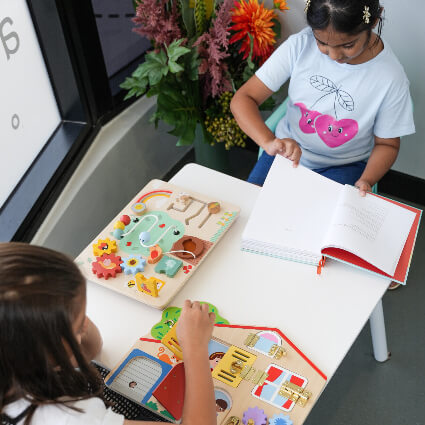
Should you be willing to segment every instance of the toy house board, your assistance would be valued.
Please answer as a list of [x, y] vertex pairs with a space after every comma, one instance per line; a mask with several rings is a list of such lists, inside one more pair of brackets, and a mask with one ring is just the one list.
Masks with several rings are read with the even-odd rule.
[[[208, 348], [216, 399], [217, 423], [221, 425], [301, 425], [318, 398], [326, 383], [327, 378], [279, 329], [273, 328], [216, 324]], [[175, 352], [169, 349], [171, 329], [161, 341], [150, 336], [140, 338], [119, 364], [105, 379], [105, 384], [112, 389], [152, 410], [175, 423], [181, 421], [184, 392], [184, 358], [181, 362]]]
[[156, 308], [163, 309], [184, 285], [223, 236], [237, 217], [240, 210], [237, 206], [193, 192], [160, 180], [151, 180], [78, 256], [75, 260], [87, 279]]

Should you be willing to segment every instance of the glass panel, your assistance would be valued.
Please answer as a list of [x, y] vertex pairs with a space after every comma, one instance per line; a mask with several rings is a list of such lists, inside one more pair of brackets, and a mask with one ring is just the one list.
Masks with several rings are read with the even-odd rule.
[[146, 51], [150, 46], [150, 42], [133, 31], [134, 25], [131, 19], [135, 16], [135, 12], [132, 0], [92, 0], [92, 3], [95, 15], [100, 39], [108, 75], [108, 77], [111, 77]]
[[0, 1], [0, 67], [1, 71], [0, 84], [0, 129], [1, 133], [0, 142], [0, 208], [4, 203], [51, 136], [61, 121], [61, 119], [29, 11], [25, 0]]

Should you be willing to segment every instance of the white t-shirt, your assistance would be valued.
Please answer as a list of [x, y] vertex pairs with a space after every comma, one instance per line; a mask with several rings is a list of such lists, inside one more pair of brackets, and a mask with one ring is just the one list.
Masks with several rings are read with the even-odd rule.
[[[92, 398], [75, 402], [74, 406], [83, 410], [84, 412], [75, 411], [62, 405], [55, 405], [41, 406], [37, 408], [31, 421], [31, 425], [119, 425], [123, 425], [124, 419], [122, 415], [113, 412], [110, 408], [106, 408], [102, 400], [97, 397]], [[3, 413], [7, 414], [12, 419], [16, 417], [29, 406], [29, 402], [25, 400], [21, 399], [7, 405], [4, 409]], [[24, 423], [25, 417], [19, 423], [19, 425]]]
[[384, 49], [373, 59], [359, 65], [341, 64], [322, 54], [317, 46], [312, 30], [309, 26], [282, 43], [257, 72], [256, 76], [272, 91], [277, 91], [290, 78], [288, 94], [289, 99], [287, 113], [278, 124], [275, 134], [280, 138], [291, 138], [297, 141], [302, 148], [301, 164], [311, 169], [316, 169], [333, 165], [340, 165], [368, 159], [374, 144], [374, 135], [381, 138], [393, 138], [415, 133], [411, 99], [409, 91], [409, 82], [401, 65], [388, 45], [384, 40]]

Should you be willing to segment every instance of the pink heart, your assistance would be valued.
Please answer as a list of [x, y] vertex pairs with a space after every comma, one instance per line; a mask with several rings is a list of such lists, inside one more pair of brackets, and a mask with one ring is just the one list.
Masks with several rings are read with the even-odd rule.
[[305, 133], [314, 133], [316, 132], [315, 125], [315, 119], [322, 114], [318, 111], [310, 110], [302, 103], [295, 103], [295, 105], [299, 107], [301, 112], [301, 117], [299, 121], [299, 126], [301, 130]]
[[315, 127], [318, 135], [327, 146], [333, 148], [341, 146], [352, 139], [358, 133], [358, 124], [355, 120], [347, 119], [335, 120], [331, 115], [320, 115], [315, 122]]

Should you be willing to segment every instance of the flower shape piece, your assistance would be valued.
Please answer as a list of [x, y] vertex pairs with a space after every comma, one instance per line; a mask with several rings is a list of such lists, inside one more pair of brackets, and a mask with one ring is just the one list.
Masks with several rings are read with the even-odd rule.
[[242, 421], [244, 425], [266, 425], [267, 421], [267, 416], [265, 415], [264, 410], [257, 408], [259, 407], [254, 407], [252, 408], [248, 408], [243, 414], [243, 416]]
[[116, 277], [116, 274], [122, 272], [122, 269], [120, 265], [122, 261], [120, 256], [116, 256], [113, 254], [105, 254], [100, 257], [97, 257], [95, 262], [92, 262], [92, 271], [98, 278], [103, 277], [107, 280], [110, 277]]
[[275, 415], [269, 419], [269, 425], [293, 425], [293, 421], [290, 419], [289, 415], [286, 415], [282, 413]]
[[124, 274], [135, 274], [139, 272], [143, 272], [146, 264], [146, 260], [141, 256], [131, 256], [127, 257], [122, 257], [123, 262], [121, 265], [122, 271], [123, 269]]
[[117, 251], [117, 248], [116, 241], [115, 241], [108, 238], [104, 239], [99, 239], [98, 242], [92, 245], [93, 249], [93, 253], [95, 257], [100, 257], [104, 254], [109, 254], [113, 253]]

